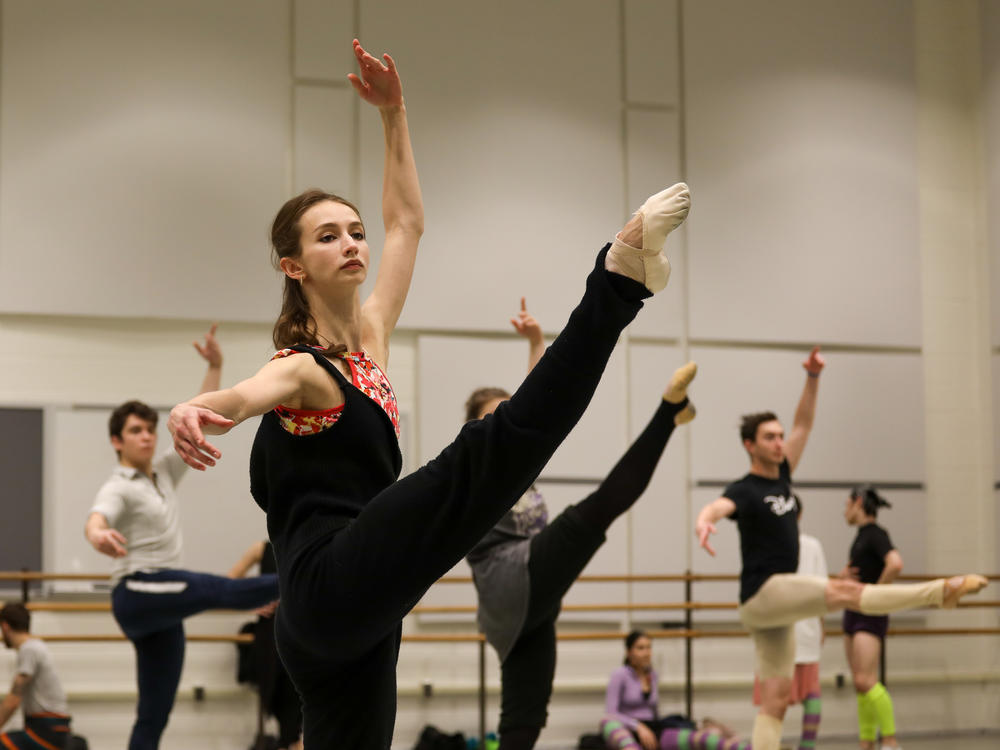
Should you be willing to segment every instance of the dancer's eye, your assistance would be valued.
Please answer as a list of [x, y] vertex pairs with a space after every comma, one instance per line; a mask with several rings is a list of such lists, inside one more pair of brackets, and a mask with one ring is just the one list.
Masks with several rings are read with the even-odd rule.
[[336, 239], [336, 236], [328, 233], [321, 236], [320, 238], [320, 242], [328, 243]]
[[357, 232], [352, 233], [352, 237], [356, 240], [360, 241], [365, 239], [364, 233], [359, 231]]

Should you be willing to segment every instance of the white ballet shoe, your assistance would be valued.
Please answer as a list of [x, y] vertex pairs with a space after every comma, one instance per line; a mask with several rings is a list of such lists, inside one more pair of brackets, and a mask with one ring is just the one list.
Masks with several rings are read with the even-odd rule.
[[662, 252], [666, 237], [684, 221], [690, 209], [690, 195], [686, 183], [678, 183], [648, 198], [636, 212], [642, 220], [642, 248], [635, 248], [616, 237], [607, 255], [606, 269], [643, 283], [650, 292], [656, 293], [666, 286], [671, 272], [670, 263]]
[[984, 576], [973, 574], [970, 574], [962, 576], [958, 576], [947, 579], [945, 585], [942, 606], [944, 608], [951, 608], [956, 607], [960, 598], [968, 594], [973, 594], [978, 592], [988, 584], [988, 580]]
[[[663, 395], [663, 399], [669, 403], [680, 404], [687, 398], [687, 389], [697, 373], [697, 365], [693, 362], [688, 362], [674, 372], [668, 385]], [[689, 401], [682, 410], [677, 413], [674, 418], [675, 425], [681, 425], [692, 421], [697, 414], [694, 405]]]

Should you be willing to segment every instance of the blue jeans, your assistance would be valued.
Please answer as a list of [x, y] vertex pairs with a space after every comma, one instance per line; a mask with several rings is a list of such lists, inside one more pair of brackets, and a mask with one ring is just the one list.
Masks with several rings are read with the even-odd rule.
[[167, 569], [147, 573], [138, 571], [121, 580], [112, 592], [112, 611], [122, 630], [136, 649], [138, 696], [137, 716], [128, 745], [129, 750], [155, 750], [167, 723], [174, 701], [182, 670], [185, 647], [182, 619], [209, 609], [255, 609], [278, 599], [277, 576], [272, 574], [252, 578], [236, 579], [182, 570]]

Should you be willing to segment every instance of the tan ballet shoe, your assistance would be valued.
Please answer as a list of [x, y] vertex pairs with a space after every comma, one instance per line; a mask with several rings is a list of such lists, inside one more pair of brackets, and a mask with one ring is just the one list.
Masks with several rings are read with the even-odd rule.
[[[681, 404], [687, 397], [687, 389], [697, 373], [697, 365], [693, 361], [687, 363], [675, 371], [663, 395], [664, 401], [674, 404]], [[692, 421], [696, 415], [696, 410], [693, 404], [689, 401], [682, 410], [677, 413], [674, 418], [675, 425], [681, 425]]]
[[945, 583], [942, 605], [943, 608], [952, 608], [956, 607], [960, 599], [967, 594], [973, 594], [978, 592], [988, 584], [988, 580], [983, 576], [975, 574], [969, 574], [962, 576], [957, 576], [947, 579]]
[[669, 262], [662, 251], [666, 236], [684, 221], [690, 209], [690, 194], [686, 183], [678, 183], [648, 198], [636, 212], [642, 220], [642, 248], [635, 248], [616, 237], [606, 257], [607, 270], [629, 277], [645, 285], [654, 294], [666, 286], [671, 271]]

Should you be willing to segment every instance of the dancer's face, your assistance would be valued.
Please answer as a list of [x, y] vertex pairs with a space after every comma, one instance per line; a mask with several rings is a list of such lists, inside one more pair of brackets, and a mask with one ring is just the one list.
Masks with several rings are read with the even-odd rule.
[[483, 404], [477, 418], [481, 419], [488, 414], [492, 414], [500, 403], [506, 400], [506, 398], [495, 398]]
[[296, 258], [282, 258], [281, 269], [294, 278], [299, 278], [305, 288], [312, 285], [324, 290], [341, 286], [356, 288], [365, 280], [370, 262], [369, 251], [364, 228], [359, 216], [349, 206], [333, 201], [322, 201], [309, 208], [300, 219], [300, 245], [303, 252]]
[[643, 636], [636, 639], [632, 646], [627, 650], [627, 661], [632, 668], [638, 671], [648, 671], [651, 666], [652, 652], [652, 647], [651, 640], [647, 637]]
[[744, 441], [745, 446], [752, 460], [768, 465], [779, 465], [785, 457], [784, 432], [782, 426], [776, 419], [759, 424], [754, 442]]
[[865, 516], [862, 504], [864, 499], [858, 497], [856, 498], [849, 496], [846, 503], [844, 514], [845, 519], [849, 525], [857, 525], [863, 520]]
[[131, 466], [140, 467], [149, 463], [155, 453], [157, 442], [157, 437], [154, 425], [134, 414], [129, 414], [123, 427], [120, 436], [111, 436], [112, 447], [121, 454], [121, 460]]

